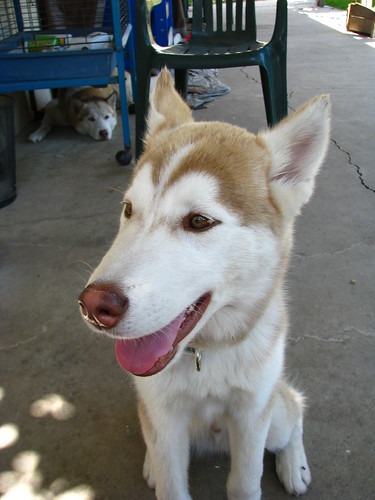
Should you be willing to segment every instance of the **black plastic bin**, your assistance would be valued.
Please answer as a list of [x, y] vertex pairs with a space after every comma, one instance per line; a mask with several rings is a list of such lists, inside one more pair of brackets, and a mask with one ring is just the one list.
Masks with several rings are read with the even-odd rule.
[[5, 206], [12, 202], [16, 197], [16, 174], [15, 151], [15, 137], [14, 114], [14, 99], [10, 95], [0, 94], [0, 208]]

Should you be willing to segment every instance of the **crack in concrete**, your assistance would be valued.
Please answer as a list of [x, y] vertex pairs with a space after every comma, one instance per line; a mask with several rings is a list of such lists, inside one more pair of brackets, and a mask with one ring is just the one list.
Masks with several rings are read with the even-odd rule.
[[252, 81], [258, 84], [262, 83], [261, 82], [255, 78], [250, 76], [245, 70], [244, 68], [240, 68], [240, 71], [244, 74], [247, 79]]
[[[240, 70], [247, 79], [259, 85], [261, 85], [261, 81], [251, 76], [246, 72], [244, 68], [240, 68]], [[294, 93], [293, 89], [288, 95], [288, 101], [291, 99]], [[288, 104], [288, 108], [289, 109], [294, 112], [295, 110], [293, 107]]]
[[294, 345], [301, 341], [306, 340], [315, 340], [319, 342], [345, 344], [351, 340], [353, 340], [353, 335], [347, 335], [347, 333], [355, 333], [362, 337], [371, 338], [371, 339], [375, 338], [375, 332], [359, 330], [353, 326], [350, 326], [339, 332], [341, 334], [340, 337], [335, 337], [323, 338], [316, 335], [304, 335], [296, 337], [289, 337], [288, 339], [289, 343]]
[[295, 344], [302, 340], [315, 340], [320, 342], [333, 343], [338, 343], [345, 344], [352, 339], [351, 338], [351, 337], [346, 335], [342, 337], [338, 338], [331, 337], [326, 339], [318, 336], [312, 335], [302, 335], [304, 336], [294, 337], [289, 337], [288, 339], [291, 344]]
[[293, 258], [296, 257], [303, 259], [301, 258], [311, 258], [328, 257], [326, 256], [331, 257], [346, 253], [351, 251], [357, 247], [365, 247], [371, 249], [373, 249], [374, 245], [372, 244], [368, 244], [360, 242], [357, 242], [347, 247], [336, 250], [332, 252], [320, 252], [313, 254], [309, 255], [302, 253], [298, 252], [294, 252], [293, 254]]
[[334, 343], [345, 344], [352, 339], [351, 338], [351, 337], [346, 335], [342, 337], [338, 338], [333, 337], [329, 338], [326, 339], [318, 336], [312, 335], [302, 335], [304, 336], [294, 337], [289, 337], [288, 340], [291, 344], [296, 344], [301, 341], [306, 340], [315, 340], [319, 342], [330, 343]]
[[351, 337], [346, 335], [342, 337], [338, 338], [332, 337], [326, 339], [318, 336], [312, 335], [304, 335], [295, 338], [293, 337], [289, 337], [288, 339], [291, 344], [296, 344], [301, 341], [306, 340], [314, 340], [320, 342], [326, 343], [347, 344], [351, 339]]
[[3, 351], [9, 351], [17, 348], [21, 346], [29, 343], [32, 342], [37, 339], [39, 335], [34, 335], [34, 336], [29, 338], [29, 339], [19, 341], [17, 343], [6, 346], [0, 346], [0, 352]]
[[354, 333], [360, 336], [370, 338], [375, 338], [375, 331], [369, 331], [361, 330], [353, 326], [349, 326], [343, 330], [342, 331], [343, 334], [348, 333]]
[[357, 174], [361, 184], [368, 190], [375, 194], [375, 188], [372, 187], [367, 184], [366, 183], [363, 177], [363, 174], [360, 166], [353, 162], [351, 154], [347, 151], [341, 146], [338, 143], [335, 139], [331, 138], [331, 142], [335, 145], [337, 149], [347, 155], [348, 160], [348, 164], [356, 169]]
[[[246, 72], [244, 68], [240, 68], [240, 70], [247, 79], [252, 81], [253, 82], [258, 84], [261, 85], [261, 81], [251, 76]], [[294, 93], [293, 89], [288, 95], [288, 101], [291, 99]], [[296, 110], [288, 104], [288, 108], [292, 111], [294, 112]]]

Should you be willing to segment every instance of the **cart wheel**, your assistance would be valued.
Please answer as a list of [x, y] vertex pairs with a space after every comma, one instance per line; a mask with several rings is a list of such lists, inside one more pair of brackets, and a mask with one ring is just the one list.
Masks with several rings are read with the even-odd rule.
[[132, 160], [132, 156], [129, 150], [122, 150], [118, 151], [115, 157], [118, 163], [123, 166], [130, 164], [131, 160]]

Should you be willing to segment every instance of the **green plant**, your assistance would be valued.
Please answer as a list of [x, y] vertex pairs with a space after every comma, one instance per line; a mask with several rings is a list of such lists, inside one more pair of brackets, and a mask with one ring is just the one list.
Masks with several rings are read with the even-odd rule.
[[[325, 0], [325, 4], [333, 7], [339, 9], [346, 10], [348, 6], [349, 3], [354, 3], [355, 0]], [[375, 4], [375, 0], [373, 0], [372, 4], [373, 8]]]

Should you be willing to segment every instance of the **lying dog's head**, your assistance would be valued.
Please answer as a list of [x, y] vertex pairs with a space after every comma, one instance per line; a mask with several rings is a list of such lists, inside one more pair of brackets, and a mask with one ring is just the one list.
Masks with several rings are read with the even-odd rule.
[[74, 99], [73, 106], [76, 113], [74, 127], [78, 133], [89, 136], [95, 140], [98, 141], [108, 140], [112, 138], [112, 134], [117, 124], [116, 107], [117, 95], [114, 93], [106, 98], [99, 98], [94, 95], [85, 99]]
[[169, 74], [165, 69], [159, 76], [151, 102], [144, 153], [136, 166], [130, 186], [125, 194], [119, 232], [112, 246], [92, 275], [79, 300], [83, 316], [94, 330], [104, 332], [119, 339], [116, 346], [117, 356], [124, 369], [136, 375], [151, 375], [163, 369], [172, 359], [176, 360], [188, 343], [235, 341], [249, 331], [270, 300], [281, 292], [281, 278], [285, 272], [291, 240], [292, 223], [304, 203], [308, 201], [314, 189], [314, 178], [323, 160], [328, 145], [330, 104], [327, 95], [316, 98], [274, 128], [255, 136], [243, 129], [219, 122], [193, 122], [190, 110], [175, 91]]

